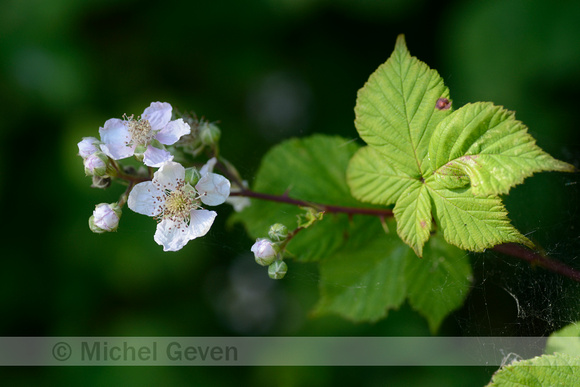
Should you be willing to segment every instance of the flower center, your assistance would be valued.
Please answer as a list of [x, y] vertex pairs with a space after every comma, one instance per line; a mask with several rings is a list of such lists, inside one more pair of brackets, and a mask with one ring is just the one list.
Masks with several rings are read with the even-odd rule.
[[134, 119], [132, 114], [131, 116], [127, 117], [126, 116], [129, 132], [131, 136], [133, 145], [138, 145], [146, 146], [153, 140], [155, 133], [152, 129], [150, 124], [148, 120], [139, 118]]
[[166, 192], [164, 207], [162, 213], [159, 215], [160, 219], [169, 219], [177, 223], [184, 223], [188, 222], [190, 218], [191, 210], [199, 207], [198, 202], [195, 197], [195, 190], [190, 185], [183, 182], [179, 182], [175, 190]]

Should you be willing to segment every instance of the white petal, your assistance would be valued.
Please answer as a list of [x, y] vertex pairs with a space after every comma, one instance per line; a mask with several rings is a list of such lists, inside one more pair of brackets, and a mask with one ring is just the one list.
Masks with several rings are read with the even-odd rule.
[[110, 119], [105, 122], [104, 127], [100, 128], [99, 131], [101, 138], [101, 140], [104, 144], [100, 147], [106, 155], [116, 160], [132, 156], [134, 153], [135, 146], [127, 146], [131, 140], [131, 137], [128, 128], [125, 124], [125, 122], [119, 119]]
[[200, 199], [204, 204], [213, 206], [221, 204], [229, 197], [230, 189], [230, 183], [228, 179], [220, 175], [212, 173], [207, 173], [199, 180], [195, 187], [198, 192], [202, 195]]
[[164, 251], [175, 251], [179, 250], [191, 240], [205, 235], [210, 229], [217, 214], [213, 211], [203, 210], [191, 210], [191, 218], [189, 226], [183, 223], [178, 223], [169, 219], [164, 219], [158, 224], [154, 239], [156, 242], [164, 247]]
[[149, 145], [144, 153], [144, 157], [143, 161], [145, 165], [152, 167], [159, 167], [166, 162], [173, 160], [174, 156], [170, 154], [167, 150], [163, 149], [156, 148], [150, 145]]
[[240, 212], [245, 208], [251, 205], [251, 200], [247, 197], [235, 196], [231, 196], [226, 200], [226, 204], [227, 203], [233, 206], [233, 207], [236, 212]]
[[171, 119], [172, 111], [172, 106], [168, 103], [156, 102], [152, 102], [150, 106], [143, 111], [142, 119], [147, 119], [151, 126], [152, 130], [159, 130], [163, 128]]
[[134, 153], [136, 146], [117, 145], [113, 144], [102, 144], [101, 149], [106, 155], [115, 160], [120, 160], [132, 156]]
[[217, 159], [214, 157], [208, 160], [208, 161], [200, 170], [200, 175], [203, 176], [207, 174], [208, 173], [213, 172], [213, 170], [217, 162]]
[[190, 235], [191, 239], [203, 236], [208, 232], [212, 225], [217, 214], [215, 211], [203, 210], [191, 210], [191, 218], [189, 227], [190, 231]]
[[161, 131], [156, 134], [155, 138], [163, 144], [167, 145], [171, 145], [178, 141], [183, 135], [188, 135], [191, 131], [190, 126], [181, 119], [177, 119], [168, 123]]
[[155, 216], [160, 214], [162, 209], [164, 194], [150, 181], [137, 184], [131, 191], [127, 202], [130, 209], [138, 213], [149, 216]]
[[163, 246], [163, 251], [177, 251], [187, 244], [188, 241], [192, 239], [186, 224], [184, 223], [178, 223], [169, 219], [163, 219], [157, 226], [157, 228], [154, 237], [155, 242]]
[[183, 181], [185, 177], [185, 168], [180, 164], [172, 161], [168, 161], [162, 165], [159, 170], [155, 172], [153, 180], [154, 183], [157, 184], [160, 189], [164, 189], [173, 190], [176, 188], [178, 181]]

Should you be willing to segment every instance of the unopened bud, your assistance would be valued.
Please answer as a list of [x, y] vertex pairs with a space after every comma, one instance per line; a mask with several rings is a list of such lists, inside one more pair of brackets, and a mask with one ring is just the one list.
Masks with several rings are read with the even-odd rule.
[[199, 127], [200, 132], [200, 139], [204, 145], [214, 145], [218, 143], [221, 136], [221, 131], [215, 124], [206, 122]]
[[276, 241], [281, 241], [286, 239], [288, 235], [288, 229], [284, 225], [280, 223], [276, 223], [270, 227], [268, 234], [271, 240]]
[[189, 168], [185, 169], [185, 182], [190, 184], [191, 186], [195, 186], [199, 181], [201, 177], [201, 176], [200, 172], [194, 167]]
[[108, 158], [103, 152], [97, 151], [83, 159], [83, 162], [85, 170], [85, 174], [88, 176], [105, 176], [107, 173], [107, 168]]
[[270, 240], [265, 238], [258, 238], [252, 247], [251, 250], [254, 254], [256, 262], [263, 266], [267, 266], [273, 263], [279, 251], [279, 247]]
[[121, 209], [117, 203], [107, 204], [109, 203], [102, 203], [97, 205], [96, 206], [93, 215], [89, 219], [89, 226], [91, 230], [96, 233], [100, 233], [116, 231], [118, 226], [121, 214]]
[[99, 141], [97, 138], [91, 137], [85, 137], [77, 144], [79, 151], [79, 155], [84, 159], [98, 151], [99, 149], [98, 145]]
[[286, 274], [288, 269], [286, 263], [283, 261], [274, 261], [268, 268], [268, 273], [270, 278], [275, 279], [283, 279]]

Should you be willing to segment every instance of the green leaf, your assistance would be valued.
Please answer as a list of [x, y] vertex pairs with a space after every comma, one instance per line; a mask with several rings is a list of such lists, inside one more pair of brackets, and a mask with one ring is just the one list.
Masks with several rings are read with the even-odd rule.
[[430, 236], [432, 216], [448, 242], [463, 249], [480, 251], [508, 241], [532, 246], [531, 242], [512, 226], [499, 196], [535, 172], [553, 170], [571, 172], [575, 167], [553, 158], [539, 148], [522, 123], [516, 120], [513, 113], [489, 103], [469, 104], [453, 112], [448, 105], [449, 92], [436, 72], [409, 54], [402, 36], [399, 36], [392, 56], [373, 73], [358, 94], [355, 125], [361, 137], [369, 145], [356, 152], [348, 166], [347, 181], [354, 197], [365, 202], [382, 205], [394, 205], [398, 235], [420, 256], [423, 246]]
[[424, 161], [427, 157], [429, 141], [436, 126], [451, 110], [440, 110], [436, 108], [438, 98], [449, 98], [449, 92], [438, 73], [416, 58], [411, 56], [407, 49], [403, 35], [399, 35], [394, 51], [389, 59], [372, 74], [363, 88], [359, 90], [355, 110], [355, 125], [362, 139], [382, 154], [392, 168], [410, 177], [418, 178], [430, 168], [430, 164]]
[[376, 321], [385, 317], [389, 309], [397, 309], [404, 301], [406, 294], [406, 283], [404, 274], [405, 266], [411, 250], [400, 241], [397, 237], [380, 235], [379, 228], [367, 229], [366, 233], [383, 237], [366, 238], [364, 233], [360, 235], [354, 234], [347, 244], [330, 257], [320, 263], [320, 285], [321, 297], [313, 312], [315, 316], [332, 313], [354, 321]]
[[444, 119], [438, 126], [429, 145], [430, 164], [436, 175], [449, 177], [467, 175], [470, 179], [473, 194], [483, 196], [492, 194], [497, 195], [508, 193], [511, 188], [536, 172], [552, 170], [570, 172], [574, 170], [573, 166], [555, 159], [539, 148], [523, 123], [515, 119], [514, 113], [489, 103], [466, 104]]
[[362, 201], [369, 202], [374, 204], [387, 205], [394, 203], [399, 197], [401, 193], [417, 180], [394, 168], [382, 154], [371, 147], [363, 147], [356, 152], [348, 165], [346, 176], [353, 196]]
[[435, 208], [435, 218], [441, 229], [446, 240], [450, 243], [463, 249], [473, 251], [481, 251], [499, 244], [513, 242], [532, 246], [531, 242], [512, 226], [507, 216], [507, 211], [498, 197], [492, 195], [486, 196], [474, 196], [470, 189], [457, 189], [451, 190], [443, 187], [439, 181], [432, 177], [425, 182]]
[[555, 386], [577, 386], [580, 379], [580, 357], [573, 357], [566, 354], [557, 353], [553, 355], [544, 355], [527, 360], [516, 362], [499, 370], [494, 375], [489, 386], [494, 387], [515, 387], [528, 386], [532, 387]]
[[460, 307], [468, 295], [472, 280], [472, 270], [468, 255], [462, 250], [445, 242], [442, 237], [436, 235], [426, 244], [423, 259], [412, 257], [408, 258], [405, 270], [405, 277], [409, 304], [427, 319], [431, 332], [435, 333], [443, 320], [450, 312]]
[[321, 297], [314, 311], [314, 315], [335, 314], [357, 322], [368, 321], [376, 321], [387, 316], [389, 310], [398, 309], [407, 297], [412, 307], [426, 318], [432, 332], [436, 331], [445, 317], [460, 306], [468, 295], [472, 276], [471, 268], [467, 255], [462, 251], [448, 244], [440, 237], [432, 238], [425, 247], [423, 259], [417, 258], [401, 240], [392, 235], [384, 236], [377, 224], [369, 223], [365, 234], [353, 234], [348, 243], [331, 257], [320, 262], [320, 284]]
[[[358, 207], [365, 206], [352, 197], [346, 183], [345, 170], [350, 159], [359, 147], [353, 142], [337, 136], [315, 135], [307, 138], [288, 140], [272, 148], [264, 157], [253, 185], [253, 189], [259, 192], [280, 195], [286, 195], [291, 198], [315, 202], [316, 203]], [[305, 231], [299, 233], [288, 243], [288, 251], [299, 260], [308, 261], [317, 260], [327, 256], [343, 244], [347, 235], [357, 232], [357, 223], [351, 224], [346, 215], [325, 215], [323, 220], [317, 221]], [[297, 227], [297, 216], [304, 211], [294, 205], [251, 199], [252, 204], [241, 212], [233, 214], [229, 221], [243, 223], [251, 237], [257, 238], [266, 236], [271, 224], [282, 223], [291, 230]]]
[[551, 334], [547, 341], [545, 352], [547, 354], [552, 354], [556, 352], [565, 353], [572, 356], [580, 357], [580, 323], [573, 323]]
[[422, 256], [423, 245], [429, 238], [432, 225], [431, 202], [428, 191], [425, 185], [416, 181], [403, 192], [394, 209], [394, 215], [397, 222], [397, 231], [402, 240], [411, 247], [412, 247], [418, 257]]

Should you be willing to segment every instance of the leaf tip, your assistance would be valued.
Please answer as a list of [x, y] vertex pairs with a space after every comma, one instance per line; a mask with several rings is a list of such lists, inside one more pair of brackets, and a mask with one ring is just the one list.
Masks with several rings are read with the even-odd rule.
[[405, 35], [403, 34], [399, 34], [397, 37], [395, 48], [397, 49], [401, 49], [405, 51], [408, 51], [405, 39]]

